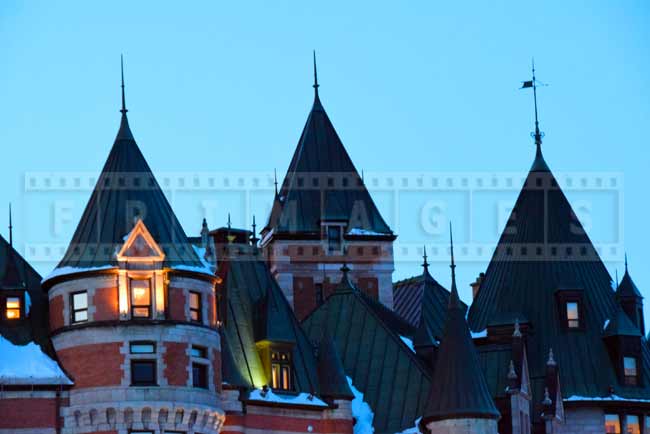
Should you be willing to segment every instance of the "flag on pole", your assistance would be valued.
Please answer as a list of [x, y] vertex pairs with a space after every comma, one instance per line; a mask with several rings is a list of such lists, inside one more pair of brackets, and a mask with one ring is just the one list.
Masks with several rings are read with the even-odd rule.
[[533, 82], [532, 80], [530, 81], [524, 81], [522, 85], [521, 89], [528, 88], [534, 87], [533, 86]]

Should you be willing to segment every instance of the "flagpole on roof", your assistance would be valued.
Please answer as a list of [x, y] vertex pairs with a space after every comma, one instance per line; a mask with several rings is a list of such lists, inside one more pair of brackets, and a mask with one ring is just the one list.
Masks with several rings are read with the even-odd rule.
[[535, 70], [534, 57], [532, 60], [532, 80], [534, 95], [534, 99], [535, 121], [535, 143], [538, 148], [541, 148], [542, 138], [539, 128], [538, 115], [538, 111], [536, 95], [536, 85]]

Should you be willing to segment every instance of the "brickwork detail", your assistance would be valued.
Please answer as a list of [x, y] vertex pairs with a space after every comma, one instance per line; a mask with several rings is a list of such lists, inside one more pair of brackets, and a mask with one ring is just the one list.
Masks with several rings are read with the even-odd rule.
[[17, 429], [54, 427], [56, 423], [56, 398], [27, 398], [23, 399], [19, 398], [4, 398], [0, 400], [0, 429]]
[[164, 368], [164, 376], [169, 386], [188, 386], [188, 373], [189, 357], [187, 353], [188, 345], [185, 343], [165, 342], [165, 352], [163, 356]]
[[64, 368], [72, 376], [75, 383], [75, 388], [93, 387], [119, 385], [121, 383], [123, 375], [122, 365], [124, 361], [124, 355], [120, 353], [121, 343], [103, 343], [99, 344], [94, 344], [82, 345], [59, 350], [57, 354]]
[[187, 320], [185, 310], [186, 297], [183, 289], [174, 287], [170, 287], [168, 290], [169, 296], [169, 301], [168, 305], [169, 313], [169, 319], [183, 321]]
[[64, 301], [62, 295], [58, 295], [50, 299], [49, 304], [49, 313], [50, 331], [56, 330], [64, 326]]
[[92, 304], [95, 307], [95, 311], [93, 320], [97, 321], [118, 320], [119, 318], [118, 303], [118, 296], [117, 287], [107, 287], [105, 288], [97, 288], [94, 293]]

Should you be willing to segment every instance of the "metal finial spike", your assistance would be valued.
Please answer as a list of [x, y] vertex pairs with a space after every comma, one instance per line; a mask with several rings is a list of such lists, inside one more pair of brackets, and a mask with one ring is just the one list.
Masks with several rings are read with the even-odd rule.
[[121, 89], [122, 107], [120, 111], [122, 114], [126, 114], [127, 111], [125, 101], [125, 91], [124, 76], [123, 55], [121, 55]]
[[514, 327], [513, 337], [520, 337], [522, 336], [520, 326], [519, 320], [517, 319], [516, 319]]
[[13, 244], [13, 233], [12, 216], [12, 212], [11, 203], [9, 203], [9, 243], [11, 247]]
[[277, 197], [278, 193], [278, 186], [277, 175], [277, 171], [274, 167], [274, 178], [275, 194]]
[[554, 354], [552, 348], [550, 348], [549, 353], [547, 364], [547, 365], [552, 366], [556, 365], [556, 361], [554, 359]]
[[543, 405], [548, 406], [552, 405], [552, 401], [550, 398], [548, 387], [546, 387], [544, 393], [544, 398], [542, 402]]
[[231, 229], [231, 216], [229, 212], [228, 214], [227, 225], [228, 229]]
[[318, 95], [318, 89], [319, 87], [317, 73], [316, 54], [314, 49], [313, 51], [313, 59], [314, 79], [314, 84], [313, 86], [315, 90], [316, 95]]
[[618, 271], [616, 268], [615, 273], [616, 284], [616, 288], [617, 290], [619, 286], [619, 282]]
[[253, 233], [253, 237], [256, 237], [256, 222], [255, 215], [253, 215], [252, 227]]
[[428, 257], [426, 251], [426, 246], [427, 245], [423, 246], [423, 262], [422, 267], [423, 267], [425, 272], [428, 272], [428, 268], [429, 264], [427, 260]]
[[456, 268], [454, 256], [453, 243], [452, 223], [450, 221], [449, 225], [450, 237], [450, 246], [451, 260], [451, 264], [450, 266], [452, 270], [452, 276], [455, 280], [455, 268]]
[[627, 253], [625, 253], [625, 270], [627, 274], [628, 271], [628, 262]]
[[507, 377], [507, 378], [511, 380], [515, 380], [518, 378], [516, 372], [514, 362], [515, 361], [511, 360], [509, 366], [509, 371]]

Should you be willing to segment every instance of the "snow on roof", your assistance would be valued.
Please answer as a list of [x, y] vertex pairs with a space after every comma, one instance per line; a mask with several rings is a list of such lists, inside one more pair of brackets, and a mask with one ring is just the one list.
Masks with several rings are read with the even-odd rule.
[[0, 353], [2, 356], [0, 359], [0, 384], [7, 385], [42, 385], [59, 384], [70, 385], [74, 383], [65, 375], [57, 363], [44, 353], [38, 345], [32, 342], [24, 346], [14, 345], [0, 335]]
[[307, 393], [302, 393], [295, 395], [275, 394], [270, 388], [265, 392], [261, 389], [255, 389], [249, 393], [248, 401], [253, 401], [275, 403], [281, 403], [291, 405], [298, 405], [311, 406], [328, 407], [328, 404], [316, 397]]
[[111, 269], [116, 267], [112, 265], [102, 265], [104, 266], [90, 267], [81, 267], [65, 266], [54, 269], [51, 273], [42, 279], [41, 282], [42, 283], [46, 281], [55, 277], [71, 274], [77, 273]]
[[477, 332], [471, 332], [471, 335], [472, 339], [478, 339], [487, 337], [487, 329], [484, 329], [484, 330]]
[[360, 236], [380, 236], [391, 235], [387, 233], [382, 233], [364, 229], [358, 228], [351, 228], [347, 233], [347, 235]]
[[415, 421], [413, 427], [406, 429], [399, 433], [395, 433], [398, 434], [420, 434], [421, 432], [419, 426], [420, 420], [421, 422], [421, 417], [418, 417]]
[[210, 270], [212, 270], [215, 268], [205, 259], [206, 253], [206, 248], [197, 246], [196, 245], [192, 245], [192, 247], [195, 252], [199, 258], [204, 267]]
[[349, 386], [355, 397], [351, 403], [352, 414], [356, 420], [353, 433], [356, 434], [374, 434], [374, 428], [372, 424], [374, 418], [374, 414], [371, 408], [363, 399], [363, 394], [355, 388], [350, 377], [348, 375], [347, 379]]
[[208, 267], [204, 265], [205, 266], [193, 266], [181, 264], [177, 264], [179, 265], [173, 265], [171, 268], [175, 270], [183, 271], [187, 271], [204, 274], [209, 275], [213, 277], [215, 276], [214, 272]]
[[415, 349], [413, 343], [413, 342], [410, 338], [403, 336], [400, 335], [400, 337], [403, 342], [411, 351], [415, 353]]
[[565, 402], [590, 402], [595, 401], [618, 402], [643, 403], [650, 403], [650, 399], [634, 399], [624, 398], [614, 394], [604, 397], [588, 397], [573, 395], [563, 400]]

